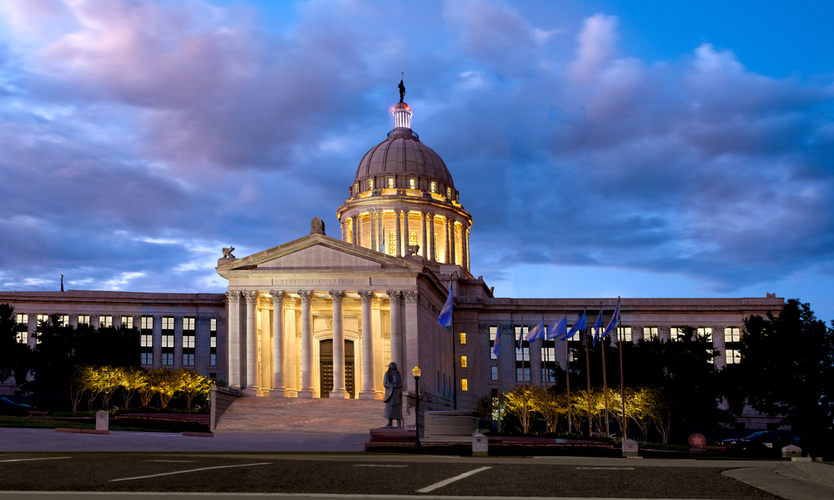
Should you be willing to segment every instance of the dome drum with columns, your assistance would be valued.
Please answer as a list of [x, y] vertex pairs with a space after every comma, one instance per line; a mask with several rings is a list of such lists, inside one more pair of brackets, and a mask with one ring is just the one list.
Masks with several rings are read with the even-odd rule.
[[368, 151], [359, 163], [355, 178], [349, 190], [351, 196], [336, 212], [342, 227], [342, 240], [347, 242], [390, 255], [402, 257], [410, 254], [409, 249], [431, 262], [460, 266], [468, 274], [469, 268], [469, 233], [472, 223], [472, 217], [459, 202], [459, 193], [443, 160], [432, 150], [420, 141], [418, 135], [411, 130], [412, 109], [402, 101], [393, 108], [395, 127], [382, 142]]

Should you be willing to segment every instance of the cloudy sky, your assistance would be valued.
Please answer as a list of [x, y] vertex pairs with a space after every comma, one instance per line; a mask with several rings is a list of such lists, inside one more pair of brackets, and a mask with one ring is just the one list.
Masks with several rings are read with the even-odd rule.
[[447, 162], [466, 209], [473, 215], [472, 270], [504, 297], [764, 297], [768, 292], [809, 302], [822, 320], [834, 319], [834, 71], [832, 62], [834, 2], [743, 1], [641, 2], [633, 0], [497, 1], [258, 1], [0, 0], [0, 288], [7, 290], [57, 290], [61, 273], [68, 288], [140, 291], [223, 291], [226, 283], [213, 271], [223, 246], [234, 245], [238, 258], [307, 235], [312, 216], [324, 218], [330, 236], [339, 235], [335, 211], [346, 198], [360, 158], [394, 127], [389, 108], [398, 100], [397, 85], [403, 70], [416, 133]]

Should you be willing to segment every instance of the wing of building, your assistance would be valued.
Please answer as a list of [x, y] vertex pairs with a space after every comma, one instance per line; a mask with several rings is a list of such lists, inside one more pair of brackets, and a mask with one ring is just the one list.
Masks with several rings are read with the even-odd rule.
[[[0, 292], [0, 303], [10, 303], [29, 333], [20, 339], [34, 347], [32, 336], [41, 321], [56, 312], [70, 324], [134, 326], [142, 331], [142, 364], [146, 367], [190, 367], [240, 388], [244, 396], [381, 399], [383, 393], [382, 376], [392, 360], [405, 372], [420, 366], [422, 404], [428, 409], [473, 409], [478, 398], [497, 390], [499, 369], [504, 390], [525, 379], [535, 384], [548, 383], [548, 367], [565, 364], [566, 342], [524, 344], [524, 355], [516, 350], [518, 336], [542, 321], [546, 324], [565, 318], [571, 326], [584, 310], [592, 318], [601, 308], [608, 321], [618, 302], [618, 297], [575, 299], [519, 299], [495, 297], [482, 278], [471, 275], [469, 237], [473, 221], [444, 161], [411, 130], [412, 109], [404, 102], [393, 107], [395, 129], [361, 158], [347, 198], [337, 210], [339, 238], [328, 237], [321, 219], [313, 219], [309, 235], [239, 259], [225, 251], [216, 271], [230, 282], [225, 295], [86, 291], [50, 292]], [[780, 312], [785, 300], [769, 294], [763, 298], [689, 299], [659, 298], [619, 300], [622, 320], [615, 335], [632, 342], [652, 336], [673, 340], [685, 326], [710, 334], [718, 355], [716, 369], [736, 361], [742, 325], [746, 316]], [[455, 301], [452, 328], [442, 328], [436, 319], [451, 289]], [[415, 390], [413, 377], [403, 376], [407, 393]], [[491, 353], [497, 335], [501, 336], [499, 357]], [[16, 389], [7, 381], [0, 392], [12, 393]]]

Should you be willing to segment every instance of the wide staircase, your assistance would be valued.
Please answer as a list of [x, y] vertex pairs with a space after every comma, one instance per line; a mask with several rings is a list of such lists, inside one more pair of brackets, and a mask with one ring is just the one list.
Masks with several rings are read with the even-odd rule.
[[235, 432], [288, 433], [336, 433], [343, 434], [368, 433], [370, 429], [383, 426], [388, 422], [383, 418], [384, 402], [377, 400], [362, 400], [352, 399], [342, 400], [322, 398], [311, 399], [256, 397], [240, 397], [222, 414], [215, 430], [216, 433]]

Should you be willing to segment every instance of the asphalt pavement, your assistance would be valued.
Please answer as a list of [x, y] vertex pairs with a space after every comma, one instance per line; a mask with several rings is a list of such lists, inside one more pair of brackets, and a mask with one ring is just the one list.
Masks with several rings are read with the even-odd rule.
[[638, 459], [575, 457], [466, 457], [367, 453], [361, 452], [369, 435], [264, 434], [250, 433], [218, 434], [213, 437], [194, 437], [163, 433], [114, 432], [108, 435], [58, 433], [50, 429], [0, 429], [0, 498], [51, 500], [77, 499], [81, 496], [115, 495], [121, 499], [153, 496], [194, 499], [204, 497], [216, 500], [272, 497], [309, 498], [521, 498], [638, 498], [788, 500], [834, 499], [834, 467], [823, 463], [776, 461]]

